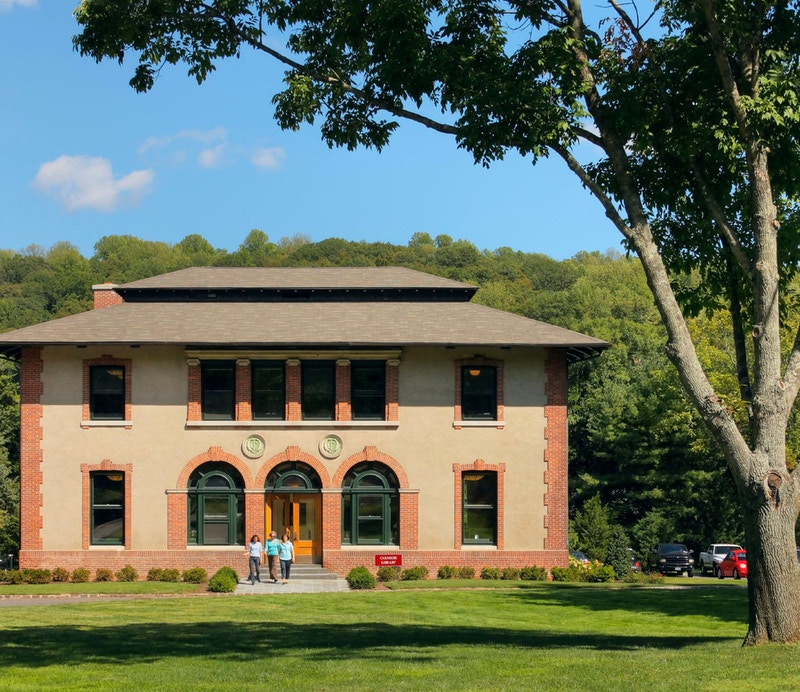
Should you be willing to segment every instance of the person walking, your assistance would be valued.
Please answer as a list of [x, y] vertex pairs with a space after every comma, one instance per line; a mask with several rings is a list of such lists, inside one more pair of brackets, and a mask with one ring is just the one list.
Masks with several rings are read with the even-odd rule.
[[279, 547], [279, 551], [281, 575], [283, 584], [287, 584], [290, 577], [291, 566], [295, 560], [294, 547], [287, 532], [285, 533]]
[[268, 563], [269, 576], [273, 583], [277, 583], [277, 567], [279, 560], [279, 550], [280, 542], [275, 531], [271, 531], [265, 545]]
[[253, 586], [256, 581], [261, 582], [260, 575], [260, 568], [262, 560], [262, 552], [263, 548], [258, 535], [253, 535], [250, 540], [248, 551], [244, 554], [249, 556], [249, 571], [250, 569], [249, 580]]

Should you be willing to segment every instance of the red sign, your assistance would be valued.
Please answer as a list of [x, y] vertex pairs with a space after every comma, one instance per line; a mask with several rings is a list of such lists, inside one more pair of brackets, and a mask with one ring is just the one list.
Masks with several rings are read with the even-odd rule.
[[402, 554], [375, 554], [375, 566], [379, 567], [384, 566], [402, 566]]

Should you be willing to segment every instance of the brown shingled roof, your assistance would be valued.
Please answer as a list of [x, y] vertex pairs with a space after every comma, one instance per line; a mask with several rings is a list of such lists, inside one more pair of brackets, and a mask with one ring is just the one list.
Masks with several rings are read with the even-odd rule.
[[565, 347], [598, 352], [608, 346], [606, 342], [558, 327], [469, 302], [447, 303], [379, 302], [323, 303], [125, 303], [54, 320], [0, 335], [0, 345], [53, 344], [164, 344], [215, 345], [221, 347], [254, 346], [270, 347], [347, 345], [354, 346], [458, 345]]
[[250, 267], [194, 267], [131, 282], [118, 287], [122, 289], [204, 289], [208, 290], [230, 288], [277, 288], [281, 289], [398, 288], [426, 289], [433, 288], [470, 288], [468, 284], [401, 267], [290, 267], [272, 268]]

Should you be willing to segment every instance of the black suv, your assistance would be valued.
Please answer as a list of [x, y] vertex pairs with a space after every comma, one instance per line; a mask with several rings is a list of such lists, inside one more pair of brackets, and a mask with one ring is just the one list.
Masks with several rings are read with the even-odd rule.
[[679, 575], [686, 571], [688, 577], [693, 577], [694, 564], [694, 560], [690, 552], [685, 545], [676, 543], [660, 543], [654, 551], [657, 571], [661, 574], [674, 574]]

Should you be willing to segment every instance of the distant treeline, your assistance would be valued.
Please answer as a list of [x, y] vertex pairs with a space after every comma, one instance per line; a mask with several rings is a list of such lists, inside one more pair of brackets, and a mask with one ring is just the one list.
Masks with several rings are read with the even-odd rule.
[[[216, 249], [198, 234], [189, 235], [176, 244], [141, 240], [132, 236], [107, 236], [96, 242], [94, 255], [86, 259], [71, 243], [61, 242], [48, 249], [33, 245], [20, 252], [0, 249], [0, 332], [91, 309], [91, 285], [107, 281], [122, 283], [191, 266], [404, 266], [479, 286], [476, 302], [602, 338], [614, 346], [600, 357], [570, 368], [570, 494], [572, 515], [596, 496], [612, 522], [625, 528], [633, 546], [643, 551], [654, 540], [682, 540], [696, 547], [713, 540], [743, 540], [733, 483], [723, 459], [683, 394], [675, 371], [664, 355], [665, 334], [638, 261], [615, 253], [582, 253], [561, 262], [541, 254], [520, 252], [507, 247], [481, 251], [474, 244], [445, 235], [414, 234], [406, 246], [377, 242], [356, 242], [333, 238], [318, 242], [299, 235], [273, 243], [265, 232], [253, 229], [235, 252]], [[15, 548], [19, 459], [18, 394], [15, 364], [0, 358], [0, 549], [4, 553]], [[691, 322], [701, 357], [711, 368], [733, 411], [746, 418], [738, 393], [729, 325], [722, 315], [709, 310]], [[790, 449], [799, 449], [795, 425]], [[590, 539], [574, 535], [575, 548]]]

